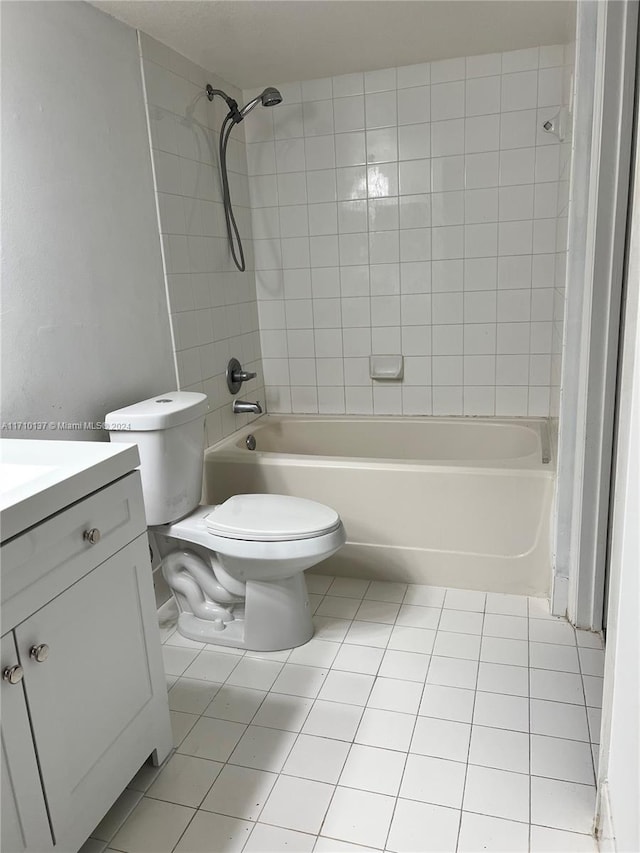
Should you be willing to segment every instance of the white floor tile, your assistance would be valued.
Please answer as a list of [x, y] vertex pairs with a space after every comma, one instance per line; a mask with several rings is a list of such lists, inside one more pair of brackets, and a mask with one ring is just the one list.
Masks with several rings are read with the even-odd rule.
[[271, 688], [272, 692], [308, 698], [315, 698], [320, 690], [328, 671], [314, 666], [306, 666], [288, 663], [282, 669]]
[[215, 853], [240, 853], [254, 825], [250, 822], [204, 811], [198, 811], [191, 822], [175, 849], [174, 853], [201, 853], [212, 849], [212, 839], [215, 839]]
[[228, 678], [226, 684], [267, 691], [271, 688], [284, 665], [280, 662], [255, 658], [243, 657]]
[[528, 670], [524, 667], [500, 664], [489, 663], [481, 661], [479, 667], [477, 689], [486, 692], [490, 692], [527, 697], [529, 693], [529, 685]]
[[363, 598], [369, 586], [370, 581], [351, 578], [346, 578], [336, 577], [328, 590], [328, 595], [343, 596], [354, 598]]
[[230, 763], [246, 767], [274, 772], [280, 772], [296, 737], [295, 733], [253, 725], [248, 727], [229, 759]]
[[587, 706], [600, 708], [602, 706], [603, 684], [603, 678], [595, 676], [583, 675], [582, 677]]
[[301, 729], [313, 704], [313, 700], [281, 694], [275, 694], [269, 693], [253, 719], [253, 724], [259, 726], [297, 732]]
[[403, 603], [424, 606], [442, 608], [446, 592], [446, 588], [434, 587], [426, 585], [409, 584], [405, 596]]
[[169, 760], [155, 781], [148, 790], [147, 796], [153, 798], [195, 808], [199, 807], [205, 796], [223, 768], [223, 763], [202, 759], [176, 753]]
[[439, 630], [436, 635], [433, 651], [434, 656], [449, 657], [474, 660], [479, 660], [480, 645], [481, 637], [476, 635], [447, 632]]
[[580, 663], [580, 668], [583, 675], [602, 677], [604, 674], [604, 650], [600, 649], [584, 648], [579, 648], [578, 652]]
[[409, 652], [405, 652], [392, 650], [388, 650], [384, 652], [383, 659], [378, 674], [384, 677], [392, 677], [424, 683], [430, 663], [430, 657], [427, 655]]
[[169, 692], [168, 697], [170, 710], [200, 715], [212, 700], [221, 686], [215, 683], [188, 678], [179, 678]]
[[236, 818], [256, 821], [278, 777], [277, 774], [259, 770], [230, 765], [226, 765], [204, 800], [202, 804], [203, 809]]
[[579, 674], [544, 670], [532, 669], [529, 671], [530, 677], [530, 694], [532, 698], [563, 702], [565, 703], [583, 705], [585, 700], [582, 681]]
[[486, 606], [486, 614], [492, 614], [528, 617], [527, 597], [523, 596], [495, 593], [487, 593]]
[[316, 836], [259, 823], [254, 828], [248, 841], [243, 849], [243, 853], [282, 853], [286, 851], [290, 853], [309, 853], [313, 851], [316, 840]]
[[400, 609], [400, 605], [395, 603], [375, 601], [365, 599], [360, 606], [354, 618], [360, 620], [390, 624], [394, 624], [397, 616]]
[[293, 650], [288, 660], [288, 664], [296, 664], [326, 668], [330, 667], [338, 652], [338, 644], [314, 637], [308, 643]]
[[484, 617], [482, 613], [459, 610], [452, 610], [444, 609], [441, 614], [438, 626], [439, 630], [466, 634], [481, 635], [483, 630], [483, 625]]
[[343, 741], [321, 737], [301, 734], [294, 745], [282, 770], [283, 774], [334, 784], [338, 781], [351, 746]]
[[524, 732], [529, 732], [529, 700], [523, 697], [492, 693], [477, 692], [475, 704], [473, 721], [474, 725], [479, 725]]
[[460, 812], [454, 809], [402, 799], [398, 799], [387, 843], [387, 850], [399, 853], [453, 853], [456, 849]]
[[531, 774], [538, 776], [590, 785], [595, 785], [591, 748], [589, 744], [578, 741], [534, 735], [531, 735]]
[[487, 614], [484, 619], [483, 630], [483, 635], [499, 638], [522, 640], [528, 640], [528, 619], [518, 616], [514, 616], [498, 614]]
[[422, 685], [416, 682], [385, 678], [377, 678], [375, 682], [367, 703], [368, 707], [384, 710], [396, 711], [413, 715], [417, 714], [422, 694]]
[[354, 644], [383, 648], [387, 646], [393, 629], [393, 625], [378, 623], [358, 621], [354, 621], [351, 625], [345, 637], [345, 643]]
[[395, 796], [398, 792], [405, 764], [405, 755], [400, 752], [357, 744], [353, 744], [350, 751], [339, 781], [339, 786], [350, 787]]
[[531, 777], [531, 820], [534, 824], [586, 834], [591, 833], [595, 810], [595, 787], [537, 777]]
[[471, 726], [464, 723], [425, 717], [418, 717], [411, 745], [411, 752], [457, 761], [466, 762], [468, 753]]
[[414, 627], [433, 630], [437, 629], [443, 611], [439, 608], [407, 604], [402, 604], [396, 620], [396, 625], [410, 627]]
[[358, 673], [373, 675], [377, 673], [384, 655], [384, 650], [379, 648], [356, 645], [342, 644], [332, 665], [333, 669]]
[[475, 689], [478, 670], [478, 661], [439, 657], [433, 656], [431, 662], [427, 676], [427, 684], [437, 684], [443, 686], [456, 687], [468, 689]]
[[228, 684], [222, 686], [204, 712], [206, 716], [248, 724], [251, 720], [267, 695], [265, 691], [233, 686]]
[[156, 766], [152, 765], [149, 758], [142, 766], [138, 772], [130, 782], [127, 787], [133, 791], [144, 792], [149, 788], [161, 770], [164, 765], [160, 766]]
[[382, 853], [374, 848], [351, 844], [344, 841], [340, 841], [319, 835], [314, 848], [314, 853]]
[[354, 738], [363, 712], [363, 707], [351, 704], [346, 704], [333, 701], [316, 700], [302, 728], [303, 733], [352, 742]]
[[529, 618], [548, 619], [554, 619], [550, 612], [549, 600], [545, 598], [528, 597], [528, 606]]
[[527, 642], [519, 640], [489, 637], [483, 635], [481, 649], [480, 660], [485, 662], [526, 667], [528, 666], [528, 646]]
[[165, 674], [175, 676], [181, 676], [198, 655], [198, 651], [193, 649], [183, 648], [176, 646], [162, 645], [162, 653], [164, 664]]
[[529, 637], [530, 641], [575, 646], [576, 641], [574, 629], [569, 623], [564, 621], [538, 620], [532, 620], [529, 629]]
[[273, 789], [261, 814], [261, 822], [267, 823], [302, 832], [318, 834], [335, 788], [329, 784], [286, 776], [280, 776]]
[[231, 655], [206, 650], [201, 652], [195, 660], [188, 668], [185, 673], [186, 677], [220, 683], [225, 681], [242, 658]]
[[400, 797], [458, 809], [461, 807], [466, 771], [466, 764], [423, 755], [409, 754], [400, 790]]
[[110, 843], [114, 848], [125, 853], [170, 853], [195, 813], [193, 809], [157, 800], [148, 799], [143, 797]]
[[588, 648], [603, 649], [604, 645], [602, 637], [600, 633], [577, 629], [575, 629], [577, 644], [580, 647]]
[[445, 609], [465, 610], [477, 612], [484, 612], [486, 600], [486, 593], [473, 590], [457, 589], [447, 589], [444, 604]]
[[374, 681], [374, 676], [370, 675], [331, 670], [327, 676], [318, 695], [319, 699], [339, 702], [348, 704], [365, 705]]
[[472, 765], [468, 766], [463, 805], [463, 810], [527, 823], [529, 819], [529, 779], [527, 775]]
[[361, 599], [352, 598], [329, 595], [323, 599], [316, 611], [317, 616], [331, 617], [352, 620], [360, 605]]
[[580, 671], [576, 646], [530, 642], [530, 665], [532, 668], [543, 669], [576, 673]]
[[589, 738], [585, 708], [580, 706], [543, 700], [531, 699], [530, 704], [530, 729], [531, 733], [588, 742]]
[[109, 842], [131, 813], [141, 800], [143, 794], [138, 790], [133, 790], [125, 789], [98, 825], [91, 834], [92, 838], [100, 840], [105, 842]]
[[217, 761], [226, 761], [229, 757], [247, 728], [244, 724], [205, 717], [200, 717], [181, 744], [179, 748], [180, 753]]
[[366, 708], [363, 715], [354, 742], [367, 745], [402, 751], [408, 751], [416, 716], [389, 711]]
[[469, 763], [492, 768], [528, 774], [530, 749], [528, 733], [491, 728], [474, 725], [471, 732], [471, 741], [469, 753]]
[[333, 581], [333, 577], [309, 573], [305, 573], [305, 579], [308, 592], [311, 593], [323, 595], [327, 592]]
[[170, 716], [174, 747], [178, 748], [188, 733], [199, 719], [197, 715], [174, 711], [170, 711]]
[[431, 654], [433, 647], [436, 632], [432, 630], [401, 626], [395, 626], [392, 631], [388, 643], [388, 648], [394, 650], [411, 652], [425, 654]]
[[308, 598], [310, 610], [313, 615], [322, 601], [324, 597], [323, 595], [308, 593], [307, 598]]
[[597, 853], [598, 848], [595, 839], [590, 835], [579, 834], [532, 825], [530, 847], [531, 853]]
[[463, 812], [457, 851], [461, 853], [477, 853], [481, 851], [489, 853], [527, 853], [529, 842], [529, 828], [527, 824], [467, 812]]
[[313, 621], [315, 632], [315, 638], [335, 642], [342, 642], [351, 624], [351, 620], [338, 618], [327, 616], [314, 615]]
[[475, 696], [474, 691], [451, 687], [427, 684], [424, 689], [421, 704], [418, 713], [422, 716], [433, 717], [467, 723], [472, 721]]
[[197, 650], [201, 650], [206, 647], [206, 643], [195, 641], [181, 635], [178, 630], [175, 630], [162, 642], [167, 645]]
[[277, 662], [282, 664], [287, 662], [291, 654], [292, 650], [288, 649], [275, 651], [269, 651], [247, 650], [244, 654], [244, 656], [250, 659], [258, 659], [266, 661]]
[[338, 787], [336, 790], [323, 825], [323, 833], [327, 836], [357, 844], [383, 848], [392, 818], [395, 804], [395, 798], [370, 792]]
[[588, 724], [591, 742], [594, 744], [600, 744], [601, 719], [601, 710], [597, 708], [588, 707], [587, 710]]
[[407, 588], [407, 584], [402, 583], [388, 582], [372, 581], [369, 586], [365, 594], [365, 599], [388, 602], [399, 603], [403, 601]]

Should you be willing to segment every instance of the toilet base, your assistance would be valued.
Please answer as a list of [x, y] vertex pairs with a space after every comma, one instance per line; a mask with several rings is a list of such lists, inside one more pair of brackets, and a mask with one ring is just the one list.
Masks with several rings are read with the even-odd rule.
[[247, 581], [244, 614], [237, 617], [230, 622], [212, 621], [200, 618], [189, 612], [181, 612], [178, 621], [177, 630], [184, 637], [209, 644], [258, 651], [276, 651], [294, 648], [307, 642], [313, 635], [314, 631], [304, 575], [301, 571], [292, 577], [277, 581], [262, 582], [258, 581]]

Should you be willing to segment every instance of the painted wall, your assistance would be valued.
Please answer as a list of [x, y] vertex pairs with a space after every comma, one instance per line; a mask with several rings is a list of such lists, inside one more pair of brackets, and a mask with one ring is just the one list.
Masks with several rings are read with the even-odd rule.
[[[153, 196], [153, 184], [135, 31], [88, 5], [74, 2], [4, 3], [2, 11], [2, 226], [3, 242], [2, 279], [2, 421], [101, 422], [108, 411], [174, 387], [176, 382]], [[43, 437], [67, 439], [106, 439], [105, 432], [90, 430], [4, 431], [3, 437]]]
[[207, 420], [208, 444], [214, 443], [256, 417], [232, 414], [232, 397], [226, 385], [225, 372], [230, 357], [239, 358], [244, 368], [258, 373], [257, 379], [243, 385], [239, 398], [264, 401], [264, 392], [256, 297], [244, 127], [253, 121], [258, 109], [234, 129], [228, 148], [229, 180], [235, 215], [243, 241], [247, 271], [241, 274], [234, 265], [229, 250], [224, 219], [218, 163], [219, 130], [228, 108], [219, 96], [210, 104], [205, 93], [205, 84], [224, 90], [241, 104], [242, 92], [142, 33], [140, 39], [163, 258], [180, 389], [207, 393], [211, 410]]
[[[561, 165], [559, 140], [540, 128], [563, 104], [565, 47], [558, 45], [283, 85], [284, 104], [261, 112], [246, 128], [261, 337], [268, 405], [271, 411], [396, 414], [547, 415], [550, 411], [557, 251], [565, 250], [556, 240], [567, 231], [557, 227]], [[395, 384], [370, 381], [367, 359], [371, 353], [404, 353], [405, 381]]]

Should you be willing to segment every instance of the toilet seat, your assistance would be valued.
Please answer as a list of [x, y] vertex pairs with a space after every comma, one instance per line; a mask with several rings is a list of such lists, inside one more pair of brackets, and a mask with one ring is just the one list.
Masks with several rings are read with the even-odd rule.
[[206, 515], [204, 521], [209, 534], [217, 538], [266, 543], [287, 542], [309, 539], [323, 536], [337, 530], [341, 524], [338, 514], [331, 508], [311, 500], [296, 497], [268, 494], [235, 495]]

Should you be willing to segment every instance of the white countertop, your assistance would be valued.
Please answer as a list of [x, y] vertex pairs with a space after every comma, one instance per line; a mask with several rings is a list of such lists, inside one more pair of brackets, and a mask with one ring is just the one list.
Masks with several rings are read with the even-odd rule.
[[133, 444], [112, 444], [103, 442], [2, 439], [0, 443], [0, 537], [3, 542], [135, 469], [140, 463], [137, 446]]

